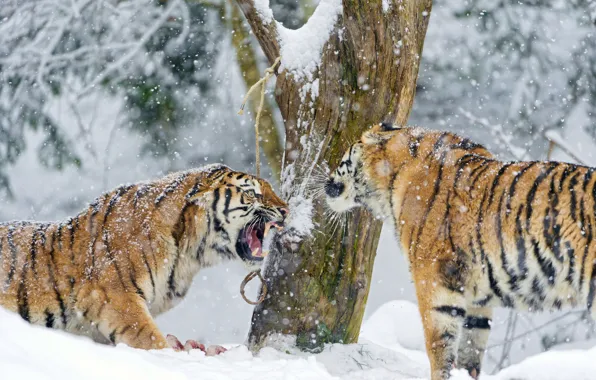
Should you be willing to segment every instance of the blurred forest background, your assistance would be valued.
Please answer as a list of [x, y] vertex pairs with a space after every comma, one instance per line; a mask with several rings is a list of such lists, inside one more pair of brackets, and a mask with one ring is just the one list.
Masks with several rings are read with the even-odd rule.
[[[76, 213], [103, 191], [123, 183], [161, 176], [168, 172], [220, 161], [238, 170], [254, 172], [254, 101], [243, 116], [236, 115], [244, 94], [266, 68], [265, 59], [234, 2], [221, 0], [3, 0], [0, 9], [0, 220], [23, 219], [56, 220]], [[596, 7], [596, 0], [435, 0], [423, 53], [417, 95], [409, 124], [455, 131], [487, 146], [503, 159], [557, 159], [596, 165]], [[245, 270], [233, 265], [200, 272], [189, 296], [181, 306], [157, 320], [165, 331], [210, 342], [241, 342], [245, 339], [252, 308], [241, 301], [237, 289]], [[497, 316], [487, 359], [488, 369], [503, 367], [534, 353], [569, 343], [590, 345], [594, 328], [582, 311], [532, 316], [504, 311]], [[367, 313], [393, 298], [415, 300], [407, 268], [390, 231], [382, 232]], [[262, 123], [262, 161], [268, 164], [263, 175], [275, 183], [279, 174], [284, 131], [270, 90]], [[287, 28], [299, 28], [314, 10], [318, 0], [271, 0], [274, 17]]]

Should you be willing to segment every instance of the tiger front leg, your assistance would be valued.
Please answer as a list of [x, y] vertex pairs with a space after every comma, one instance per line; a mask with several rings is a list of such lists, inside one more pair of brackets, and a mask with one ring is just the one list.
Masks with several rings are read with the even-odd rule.
[[123, 343], [131, 347], [148, 350], [170, 348], [165, 336], [159, 330], [148, 310], [144, 300], [139, 295], [123, 292], [110, 292], [100, 288], [89, 290], [85, 297], [79, 297], [77, 308], [82, 311], [83, 318], [96, 327], [101, 334], [113, 344]]
[[466, 315], [466, 302], [462, 293], [451, 291], [441, 286], [433, 280], [439, 278], [435, 276], [426, 276], [421, 280], [417, 280], [414, 275], [417, 295], [424, 331], [427, 354], [430, 362], [432, 380], [442, 380], [449, 379], [451, 370], [455, 367], [459, 344]]
[[463, 325], [462, 334], [459, 344], [458, 353], [457, 366], [466, 369], [472, 378], [477, 379], [480, 374], [481, 365], [486, 348], [491, 326], [492, 308], [468, 308], [466, 318]]
[[198, 349], [204, 352], [208, 356], [214, 356], [227, 351], [223, 346], [210, 346], [205, 349], [204, 345], [194, 340], [187, 340], [184, 345], [173, 335], [164, 336], [158, 328], [149, 312], [144, 299], [139, 295], [126, 292], [108, 291], [101, 287], [89, 287], [82, 290], [79, 294], [77, 308], [88, 324], [94, 325], [101, 334], [113, 344], [123, 343], [133, 348], [146, 349], [157, 349], [172, 348], [177, 351], [187, 351]]

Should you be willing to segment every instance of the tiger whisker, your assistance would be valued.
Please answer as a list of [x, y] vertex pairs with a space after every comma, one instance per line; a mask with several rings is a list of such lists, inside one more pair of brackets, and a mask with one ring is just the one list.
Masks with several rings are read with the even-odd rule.
[[340, 214], [334, 212], [332, 213], [331, 230], [330, 237], [327, 243], [333, 238], [338, 227], [341, 223], [341, 219]]

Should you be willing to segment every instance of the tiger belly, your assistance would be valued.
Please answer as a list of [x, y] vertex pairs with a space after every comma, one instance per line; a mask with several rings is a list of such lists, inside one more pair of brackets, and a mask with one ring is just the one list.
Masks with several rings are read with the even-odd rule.
[[[487, 252], [485, 263], [473, 269], [470, 283], [474, 284], [470, 296], [472, 305], [480, 307], [504, 307], [527, 311], [544, 311], [557, 310], [569, 307], [586, 306], [589, 281], [582, 280], [579, 273], [574, 273], [575, 257], [568, 256], [560, 262], [552, 259], [552, 251], [536, 249], [531, 256], [525, 258], [523, 265], [514, 266], [510, 263], [518, 264], [519, 251], [506, 252], [505, 266], [499, 251]], [[524, 271], [520, 271], [519, 267], [523, 267]]]
[[[173, 308], [181, 302], [188, 292], [193, 282], [194, 278], [201, 268], [197, 261], [191, 259], [191, 254], [187, 252], [184, 254], [180, 254], [175, 262], [168, 262], [164, 263], [162, 269], [155, 274], [155, 286], [151, 295], [147, 300], [147, 306], [151, 315], [155, 317]], [[147, 286], [152, 285], [147, 282]]]

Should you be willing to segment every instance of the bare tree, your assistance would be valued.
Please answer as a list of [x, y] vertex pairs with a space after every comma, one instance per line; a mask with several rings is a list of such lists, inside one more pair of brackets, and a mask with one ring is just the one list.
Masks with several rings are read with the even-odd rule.
[[249, 339], [253, 349], [280, 335], [295, 336], [299, 348], [315, 349], [328, 342], [350, 343], [357, 341], [367, 298], [381, 224], [364, 211], [356, 211], [343, 223], [335, 223], [325, 212], [320, 199], [310, 197], [320, 193], [321, 188], [316, 186], [314, 193], [309, 193], [328, 163], [336, 164], [346, 148], [370, 125], [385, 121], [406, 124], [413, 102], [422, 48], [432, 5], [432, 0], [387, 0], [372, 2], [356, 0], [322, 0], [306, 24], [298, 30], [288, 30], [275, 21], [266, 1], [237, 0], [268, 60], [272, 63], [280, 56], [275, 94], [285, 125], [286, 141], [282, 177], [282, 194], [289, 202], [295, 216], [286, 233], [274, 242], [274, 249], [264, 272], [271, 290], [266, 300], [255, 309]]

